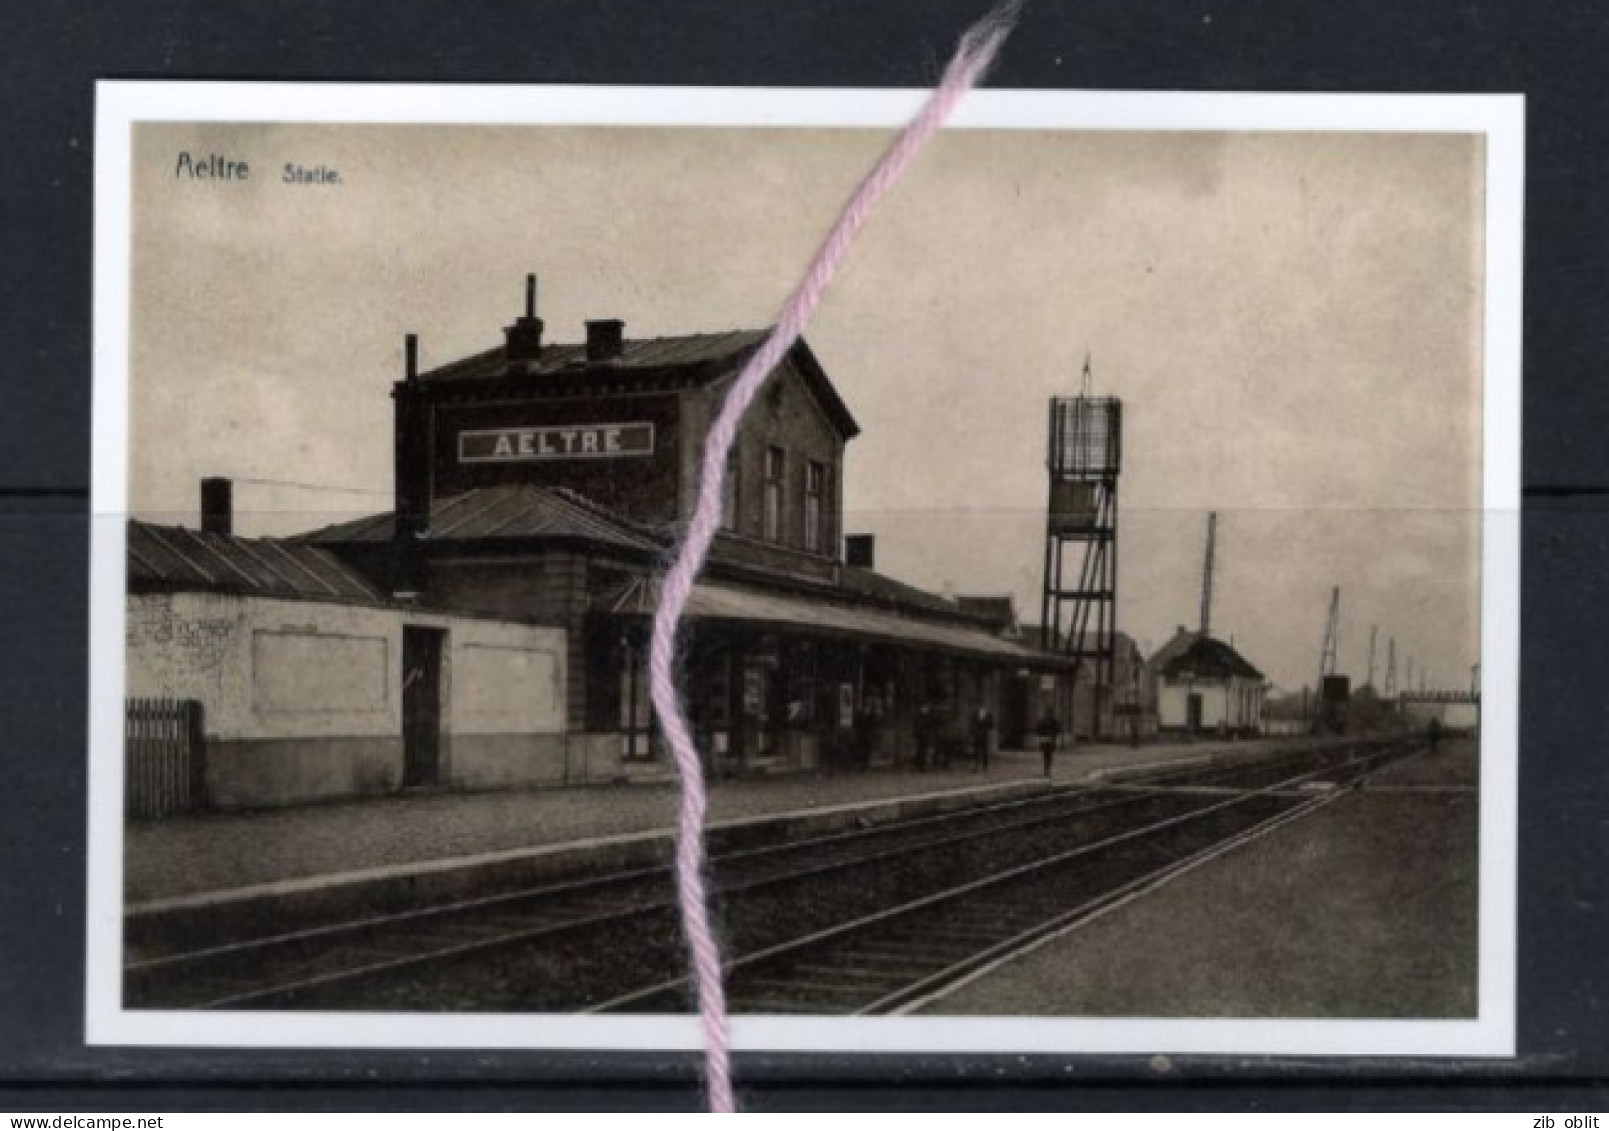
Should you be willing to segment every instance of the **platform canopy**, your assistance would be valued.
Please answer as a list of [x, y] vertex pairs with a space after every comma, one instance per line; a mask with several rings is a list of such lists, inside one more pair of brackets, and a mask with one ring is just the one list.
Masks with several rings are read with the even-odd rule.
[[[1047, 652], [961, 625], [903, 616], [875, 609], [854, 607], [798, 596], [756, 590], [710, 582], [695, 583], [684, 617], [693, 621], [749, 625], [839, 639], [855, 639], [966, 656], [1034, 668], [1071, 669], [1077, 663], [1072, 658]], [[639, 576], [596, 604], [598, 611], [614, 615], [651, 616], [659, 607], [660, 581]]]

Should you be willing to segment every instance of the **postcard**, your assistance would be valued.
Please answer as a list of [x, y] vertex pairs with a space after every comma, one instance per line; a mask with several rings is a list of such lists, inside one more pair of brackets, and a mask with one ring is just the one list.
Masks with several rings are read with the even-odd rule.
[[[739, 1050], [1511, 1056], [1514, 1038], [1523, 100], [1509, 97], [981, 91], [974, 93], [873, 215], [818, 316], [769, 377], [727, 460], [719, 535], [687, 607], [677, 675], [711, 788], [710, 875]], [[690, 519], [708, 426], [843, 203], [923, 92], [106, 82], [98, 91], [88, 1041], [186, 1046], [693, 1049], [699, 1044], [669, 862], [678, 781], [647, 697], [646, 646], [664, 575]]]

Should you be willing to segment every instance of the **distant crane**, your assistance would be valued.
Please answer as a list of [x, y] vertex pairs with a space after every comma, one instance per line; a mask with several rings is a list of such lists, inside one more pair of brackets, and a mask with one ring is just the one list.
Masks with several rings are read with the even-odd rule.
[[1315, 716], [1313, 720], [1313, 733], [1343, 734], [1346, 729], [1349, 709], [1350, 691], [1347, 677], [1337, 674], [1340, 624], [1340, 588], [1335, 586], [1332, 590], [1321, 651]]
[[1319, 677], [1319, 685], [1322, 689], [1325, 678], [1334, 676], [1336, 672], [1339, 637], [1339, 615], [1340, 591], [1338, 586], [1332, 589], [1331, 599], [1321, 651]]
[[1397, 681], [1397, 669], [1395, 640], [1393, 636], [1388, 640], [1387, 663], [1383, 689], [1383, 696], [1389, 700], [1396, 698], [1398, 692]]
[[1206, 638], [1210, 636], [1217, 518], [1217, 512], [1209, 512], [1203, 570], [1199, 624], [1201, 637]]

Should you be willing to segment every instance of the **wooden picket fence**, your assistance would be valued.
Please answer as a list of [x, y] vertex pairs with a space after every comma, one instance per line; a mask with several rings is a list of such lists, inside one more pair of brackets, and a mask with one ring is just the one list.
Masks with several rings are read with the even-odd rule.
[[125, 791], [127, 815], [132, 818], [152, 818], [199, 811], [205, 807], [205, 746], [202, 705], [199, 701], [164, 698], [134, 698], [126, 701], [125, 726]]

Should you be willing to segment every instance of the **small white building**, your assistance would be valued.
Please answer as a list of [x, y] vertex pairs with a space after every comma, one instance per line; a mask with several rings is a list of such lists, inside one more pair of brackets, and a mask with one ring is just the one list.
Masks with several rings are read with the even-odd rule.
[[1153, 656], [1149, 666], [1155, 680], [1158, 729], [1165, 733], [1252, 735], [1263, 733], [1267, 683], [1262, 674], [1225, 641], [1180, 627], [1172, 639]]
[[[129, 788], [185, 793], [183, 804], [152, 802], [155, 812], [197, 807], [246, 808], [384, 793], [408, 787], [451, 786], [468, 788], [557, 783], [612, 776], [616, 768], [571, 764], [591, 752], [568, 749], [565, 723], [567, 640], [563, 629], [398, 604], [327, 551], [297, 542], [129, 522], [128, 531], [129, 592], [126, 609], [126, 696], [130, 699]], [[161, 716], [183, 704], [194, 715], [197, 731], [182, 752], [153, 739], [181, 739]]]

